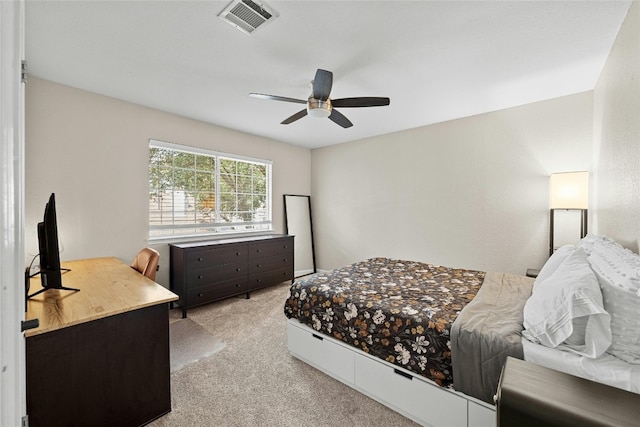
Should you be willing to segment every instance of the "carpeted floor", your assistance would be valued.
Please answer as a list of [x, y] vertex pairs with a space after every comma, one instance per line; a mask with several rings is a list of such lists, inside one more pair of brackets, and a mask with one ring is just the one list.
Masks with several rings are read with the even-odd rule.
[[[234, 298], [189, 310], [187, 319], [203, 328], [206, 337], [212, 337], [225, 346], [171, 373], [172, 411], [149, 425], [155, 427], [178, 426], [278, 426], [416, 426], [413, 422], [291, 356], [286, 347], [286, 319], [283, 308], [290, 284], [283, 284], [253, 293], [250, 299]], [[170, 312], [172, 326], [182, 316], [179, 309]]]

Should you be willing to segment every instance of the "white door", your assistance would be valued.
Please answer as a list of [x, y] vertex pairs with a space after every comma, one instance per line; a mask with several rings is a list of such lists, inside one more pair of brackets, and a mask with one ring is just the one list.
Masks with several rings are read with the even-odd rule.
[[22, 418], [26, 412], [24, 339], [20, 328], [21, 322], [24, 318], [24, 268], [25, 264], [24, 239], [24, 85], [21, 81], [21, 66], [24, 55], [24, 0], [0, 1], [0, 362], [0, 426], [20, 426]]

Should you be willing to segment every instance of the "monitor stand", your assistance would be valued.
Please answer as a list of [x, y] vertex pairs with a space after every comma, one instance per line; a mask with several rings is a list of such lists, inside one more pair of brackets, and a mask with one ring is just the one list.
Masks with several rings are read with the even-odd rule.
[[[74, 292], [80, 291], [80, 289], [61, 286], [54, 286], [52, 287], [44, 287], [41, 289], [30, 295], [27, 295], [27, 299], [31, 298], [41, 293], [52, 289], [59, 290], [76, 291]], [[59, 270], [64, 271], [71, 271], [70, 269], [66, 268], [62, 268]], [[30, 276], [29, 275], [29, 279], [34, 276], [38, 274], [39, 274], [39, 272], [34, 274]]]

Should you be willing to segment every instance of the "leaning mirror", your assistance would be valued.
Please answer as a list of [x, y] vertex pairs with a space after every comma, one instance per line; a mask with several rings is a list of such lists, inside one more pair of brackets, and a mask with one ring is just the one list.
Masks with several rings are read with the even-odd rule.
[[316, 271], [312, 224], [310, 196], [298, 195], [284, 195], [284, 205], [286, 234], [294, 236], [294, 276], [299, 277], [317, 272]]

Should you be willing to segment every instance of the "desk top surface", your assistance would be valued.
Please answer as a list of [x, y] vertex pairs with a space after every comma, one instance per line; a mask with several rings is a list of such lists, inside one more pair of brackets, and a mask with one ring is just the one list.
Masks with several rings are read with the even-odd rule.
[[[28, 337], [90, 321], [142, 308], [177, 300], [177, 296], [169, 290], [149, 279], [114, 257], [107, 257], [63, 262], [61, 267], [71, 269], [62, 273], [62, 283], [64, 287], [79, 288], [79, 292], [65, 290], [51, 289], [31, 298], [27, 302], [26, 320], [39, 319], [40, 327], [25, 331], [25, 336]], [[31, 279], [30, 295], [41, 288], [39, 275]]]

